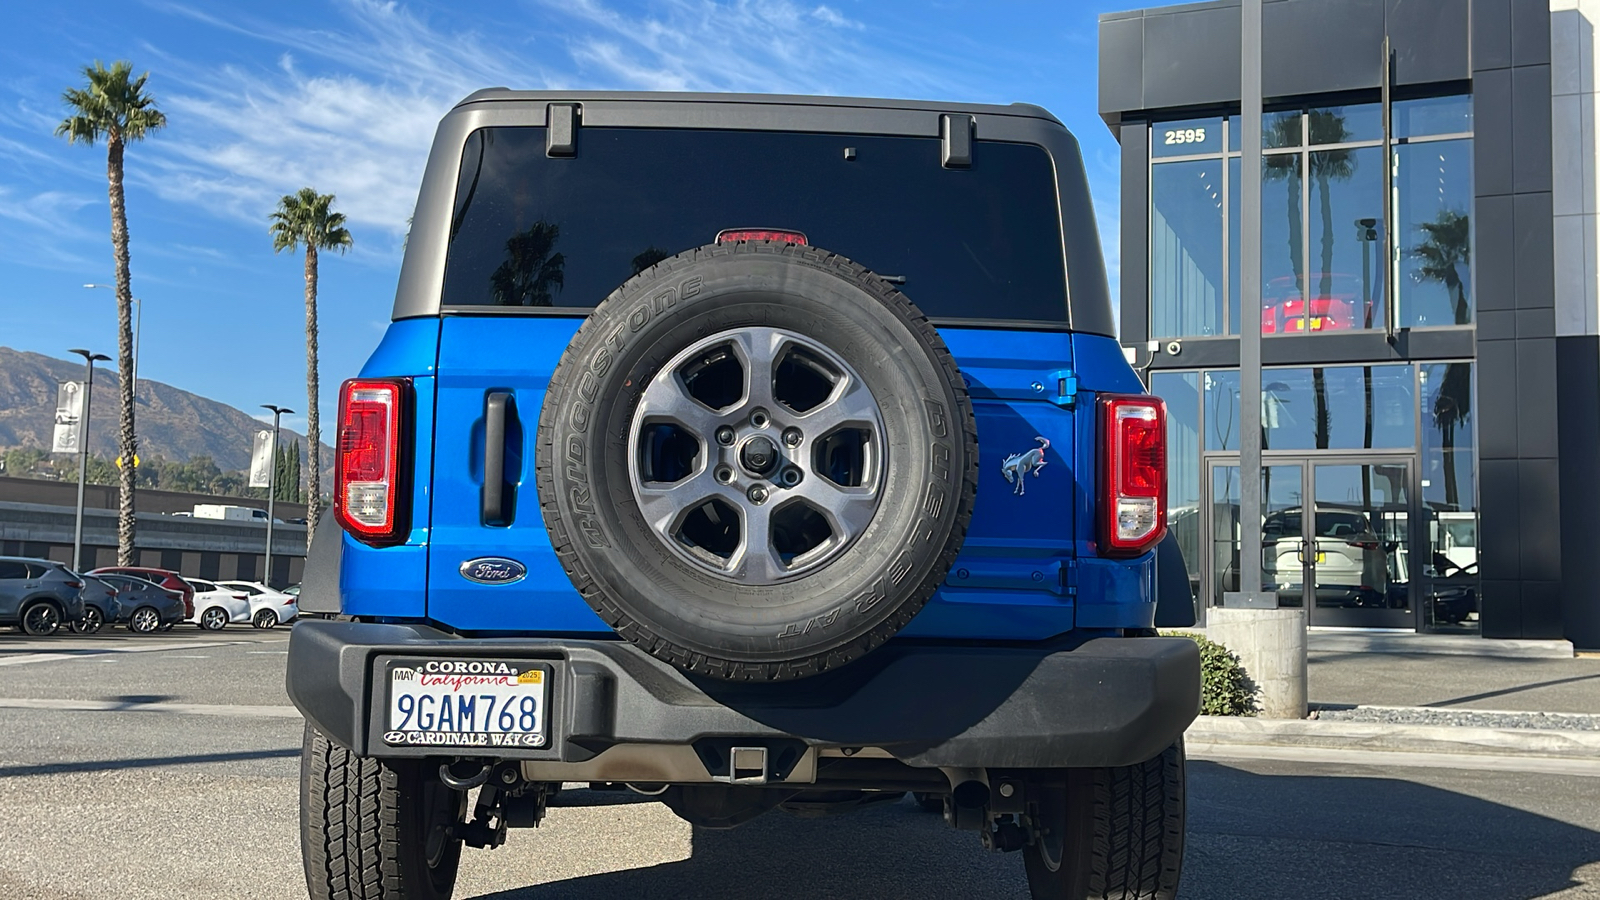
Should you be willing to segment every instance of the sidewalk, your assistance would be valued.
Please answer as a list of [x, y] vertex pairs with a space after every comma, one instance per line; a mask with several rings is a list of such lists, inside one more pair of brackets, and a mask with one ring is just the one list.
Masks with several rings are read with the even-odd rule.
[[1466, 655], [1457, 647], [1445, 652], [1414, 652], [1412, 643], [1371, 642], [1383, 651], [1350, 649], [1361, 644], [1339, 635], [1315, 635], [1308, 653], [1308, 691], [1312, 716], [1304, 720], [1200, 717], [1185, 738], [1194, 756], [1208, 758], [1315, 759], [1327, 762], [1371, 762], [1488, 769], [1518, 768], [1600, 776], [1600, 657], [1504, 656], [1503, 648], [1485, 647], [1485, 655]]

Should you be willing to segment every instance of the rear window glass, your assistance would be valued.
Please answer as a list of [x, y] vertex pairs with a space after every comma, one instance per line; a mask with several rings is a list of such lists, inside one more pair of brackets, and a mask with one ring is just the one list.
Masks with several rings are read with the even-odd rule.
[[762, 228], [802, 232], [812, 245], [847, 256], [882, 275], [905, 279], [902, 289], [930, 317], [1065, 321], [1067, 305], [1060, 224], [1052, 160], [1038, 145], [976, 142], [971, 169], [943, 169], [938, 139], [778, 132], [582, 128], [574, 158], [547, 158], [543, 127], [481, 129], [468, 138], [460, 172], [442, 298], [444, 308], [494, 305], [590, 308], [640, 270], [668, 256], [709, 243], [724, 229]]

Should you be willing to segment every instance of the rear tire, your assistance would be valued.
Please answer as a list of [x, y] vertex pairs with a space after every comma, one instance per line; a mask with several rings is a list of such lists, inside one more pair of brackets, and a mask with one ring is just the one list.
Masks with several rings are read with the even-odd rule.
[[90, 635], [98, 633], [105, 623], [105, 616], [97, 607], [90, 605], [85, 607], [84, 617], [70, 625], [72, 631], [77, 634]]
[[48, 601], [39, 601], [24, 609], [20, 617], [22, 629], [28, 636], [40, 637], [53, 635], [60, 629], [62, 622], [61, 611], [56, 605]]
[[1185, 758], [1181, 740], [1151, 760], [1132, 766], [1041, 772], [1029, 791], [1029, 814], [1035, 830], [1034, 840], [1024, 849], [1025, 862], [1032, 900], [1171, 900], [1176, 897], [1180, 878], [1185, 836]]
[[202, 611], [197, 621], [200, 628], [209, 631], [221, 631], [228, 623], [229, 617], [227, 611], [220, 607], [211, 607]]
[[263, 609], [256, 613], [252, 620], [252, 625], [256, 628], [265, 630], [275, 628], [279, 623], [276, 613], [269, 609]]
[[421, 760], [382, 760], [359, 757], [334, 743], [308, 724], [305, 730], [301, 769], [301, 847], [306, 880], [311, 900], [447, 900], [453, 893], [463, 843], [444, 832], [465, 813], [466, 794], [445, 787]]
[[149, 634], [154, 632], [161, 626], [160, 617], [158, 611], [152, 607], [143, 606], [138, 608], [130, 615], [127, 625], [129, 631], [138, 634]]

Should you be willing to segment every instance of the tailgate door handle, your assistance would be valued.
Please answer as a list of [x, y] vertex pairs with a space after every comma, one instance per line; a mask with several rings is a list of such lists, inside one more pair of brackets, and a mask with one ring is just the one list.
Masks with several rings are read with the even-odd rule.
[[505, 475], [508, 422], [515, 414], [515, 402], [511, 392], [495, 391], [487, 394], [485, 410], [484, 479], [481, 494], [481, 519], [483, 525], [504, 527], [511, 525], [515, 501], [515, 487], [507, 482]]

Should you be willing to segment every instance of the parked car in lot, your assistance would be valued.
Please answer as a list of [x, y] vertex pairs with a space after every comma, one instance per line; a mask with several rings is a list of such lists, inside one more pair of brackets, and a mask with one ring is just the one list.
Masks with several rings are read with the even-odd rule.
[[273, 590], [258, 582], [244, 581], [219, 581], [217, 586], [245, 593], [251, 608], [251, 624], [258, 628], [272, 628], [292, 621], [298, 614], [298, 601], [296, 596], [283, 592]]
[[0, 557], [0, 625], [18, 626], [29, 636], [47, 636], [55, 633], [64, 625], [83, 618], [83, 605], [79, 595], [84, 585], [82, 578], [59, 563], [42, 559], [14, 557]]
[[195, 578], [186, 578], [194, 589], [194, 612], [187, 620], [204, 630], [213, 631], [220, 630], [230, 623], [242, 623], [251, 621], [251, 607], [247, 594], [236, 589], [225, 588], [207, 580]]
[[119, 617], [119, 607], [117, 603], [117, 589], [110, 584], [93, 576], [81, 576], [84, 586], [80, 593], [80, 599], [83, 604], [83, 615], [70, 623], [71, 630], [75, 633], [88, 635], [98, 633], [106, 624], [116, 622]]
[[125, 575], [146, 581], [174, 594], [182, 599], [185, 609], [184, 619], [194, 615], [194, 588], [174, 571], [150, 567], [118, 566], [110, 566], [90, 570], [89, 575], [114, 574]]
[[147, 634], [169, 627], [187, 617], [187, 608], [181, 595], [158, 586], [146, 580], [125, 574], [105, 573], [93, 577], [106, 583], [116, 589], [117, 623], [124, 624], [132, 633]]

